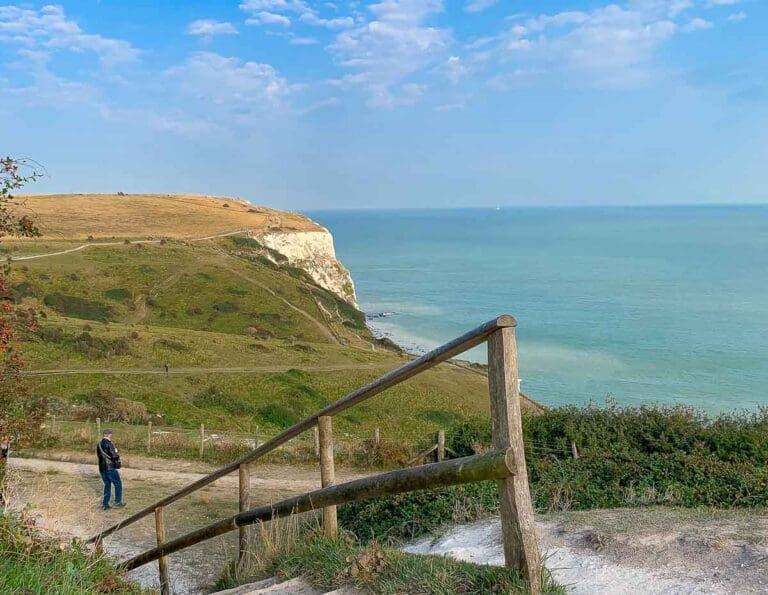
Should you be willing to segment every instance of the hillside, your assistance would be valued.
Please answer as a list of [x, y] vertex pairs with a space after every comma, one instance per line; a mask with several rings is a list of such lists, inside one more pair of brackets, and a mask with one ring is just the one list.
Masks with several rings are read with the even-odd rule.
[[96, 239], [161, 237], [178, 238], [198, 237], [248, 229], [255, 230], [280, 229], [284, 231], [319, 231], [323, 228], [301, 215], [253, 205], [240, 199], [194, 195], [143, 194], [139, 195], [99, 194], [67, 194], [63, 195], [34, 195], [18, 196], [16, 201], [38, 224], [45, 240], [84, 240], [91, 236]]
[[[44, 233], [40, 240], [2, 243], [5, 252], [18, 261], [12, 266], [13, 300], [41, 311], [41, 329], [26, 345], [32, 391], [47, 398], [61, 417], [88, 417], [95, 391], [106, 391], [130, 403], [167, 424], [248, 430], [258, 424], [265, 432], [275, 432], [330, 401], [407, 361], [394, 347], [376, 340], [366, 326], [364, 316], [343, 289], [335, 293], [316, 281], [316, 262], [293, 259], [267, 245], [265, 238], [279, 238], [287, 252], [293, 234], [299, 234], [300, 252], [306, 256], [313, 246], [301, 233], [326, 234], [332, 250], [331, 234], [304, 217], [225, 199], [208, 197], [77, 195], [25, 198], [25, 206], [33, 212]], [[443, 365], [341, 416], [337, 422], [346, 433], [367, 437], [378, 426], [386, 438], [416, 440], [467, 416], [485, 413], [488, 407], [486, 377], [480, 372], [456, 365]], [[168, 364], [172, 373], [158, 374]]]

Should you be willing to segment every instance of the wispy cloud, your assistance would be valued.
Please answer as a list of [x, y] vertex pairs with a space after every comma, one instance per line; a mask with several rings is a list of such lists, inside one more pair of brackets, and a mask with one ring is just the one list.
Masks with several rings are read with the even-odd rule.
[[352, 72], [341, 79], [342, 83], [348, 86], [363, 88], [367, 92], [370, 106], [389, 107], [413, 102], [425, 92], [424, 83], [419, 83], [418, 89], [406, 80], [409, 76], [434, 66], [445, 54], [453, 41], [450, 30], [427, 26], [427, 19], [443, 11], [441, 0], [385, 0], [369, 7], [372, 17], [350, 30], [339, 33], [330, 48], [340, 66]]
[[218, 106], [230, 112], [259, 112], [271, 107], [281, 107], [292, 90], [291, 85], [269, 64], [247, 61], [234, 57], [227, 57], [211, 52], [195, 52], [184, 63], [166, 70], [164, 74], [179, 84], [180, 90], [196, 100]]
[[211, 37], [219, 35], [229, 35], [238, 34], [237, 29], [229, 22], [222, 22], [210, 19], [199, 19], [190, 23], [187, 28], [187, 34], [206, 37]]
[[96, 55], [103, 66], [109, 67], [122, 63], [133, 62], [139, 57], [140, 51], [132, 46], [129, 42], [83, 31], [76, 22], [68, 18], [61, 6], [47, 5], [38, 10], [14, 6], [0, 6], [0, 42], [12, 43], [30, 49], [49, 51], [64, 51], [77, 53], [90, 52]]
[[465, 4], [465, 11], [471, 13], [481, 12], [493, 6], [497, 3], [497, 0], [471, 0]]
[[[239, 5], [240, 9], [251, 16], [245, 22], [250, 25], [271, 24], [278, 24], [284, 26], [290, 26], [292, 22], [291, 15], [297, 17], [301, 22], [311, 26], [321, 27], [331, 29], [340, 29], [354, 26], [354, 18], [347, 16], [324, 18], [318, 11], [303, 0], [246, 0]], [[336, 5], [326, 6], [327, 8], [336, 9]]]

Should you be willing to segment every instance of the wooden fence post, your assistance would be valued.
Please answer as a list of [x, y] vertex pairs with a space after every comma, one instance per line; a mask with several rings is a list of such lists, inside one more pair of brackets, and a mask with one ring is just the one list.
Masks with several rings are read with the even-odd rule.
[[437, 461], [440, 462], [445, 459], [445, 430], [439, 430], [437, 436]]
[[150, 453], [151, 451], [152, 428], [152, 421], [148, 422], [147, 444], [147, 453]]
[[[250, 507], [250, 468], [247, 462], [239, 465], [239, 512], [246, 512]], [[250, 527], [246, 526], [239, 526], [239, 551], [238, 558], [239, 564], [243, 564], [249, 551], [249, 539]]]
[[320, 441], [318, 425], [313, 428], [314, 441], [315, 445], [314, 447], [315, 449], [315, 456], [319, 457], [321, 452], [320, 447]]
[[205, 429], [204, 424], [201, 423], [200, 428], [200, 442], [199, 455], [202, 460], [204, 453], [205, 433]]
[[541, 592], [541, 561], [537, 542], [535, 524], [526, 468], [519, 393], [517, 352], [514, 325], [496, 331], [488, 338], [488, 373], [493, 445], [497, 451], [512, 447], [515, 468], [513, 476], [499, 481], [500, 509], [506, 566], [519, 571], [523, 577], [529, 581], [532, 594], [537, 595]]
[[571, 441], [571, 449], [572, 455], [574, 460], [579, 458], [579, 455], [577, 447], [575, 441]]
[[257, 448], [259, 445], [258, 437], [259, 433], [259, 426], [257, 425], [255, 426], [254, 435], [254, 448]]
[[[318, 429], [320, 452], [321, 487], [327, 487], [333, 485], [335, 481], [334, 456], [334, 452], [332, 422], [332, 417], [328, 416], [321, 416], [318, 420]], [[334, 504], [323, 509], [323, 524], [326, 535], [335, 536], [338, 530], [337, 513], [337, 508]]]
[[[170, 584], [168, 572], [167, 558], [164, 556], [159, 558], [158, 563], [158, 567], [160, 579], [160, 589], [161, 595], [170, 595]], [[159, 546], [163, 544], [165, 540], [165, 531], [162, 507], [157, 507], [155, 511], [156, 537], [157, 545]]]
[[51, 433], [53, 433], [55, 432], [56, 420], [56, 416], [54, 413], [52, 416], [51, 429]]
[[374, 444], [377, 448], [380, 444], [380, 430], [377, 426], [374, 431]]
[[101, 427], [101, 420], [98, 416], [96, 419], [96, 426], [97, 440], [99, 440], [102, 438]]

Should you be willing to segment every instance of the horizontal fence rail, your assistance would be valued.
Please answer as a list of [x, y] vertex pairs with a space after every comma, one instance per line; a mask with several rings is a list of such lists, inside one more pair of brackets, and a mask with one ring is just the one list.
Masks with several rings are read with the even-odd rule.
[[131, 570], [188, 547], [247, 525], [353, 501], [423, 489], [444, 487], [488, 480], [501, 480], [514, 474], [514, 456], [511, 448], [452, 460], [393, 471], [339, 484], [287, 499], [280, 502], [251, 509], [164, 543], [121, 564], [125, 570]]
[[256, 460], [316, 425], [320, 417], [334, 415], [374, 396], [379, 393], [464, 352], [486, 341], [491, 334], [502, 329], [515, 327], [517, 323], [512, 316], [502, 315], [400, 367], [370, 383], [355, 390], [294, 425], [257, 447], [249, 453], [218, 469], [178, 491], [106, 529], [89, 539], [87, 543], [95, 543], [107, 536], [155, 512], [156, 508], [166, 506], [237, 470], [242, 465]]

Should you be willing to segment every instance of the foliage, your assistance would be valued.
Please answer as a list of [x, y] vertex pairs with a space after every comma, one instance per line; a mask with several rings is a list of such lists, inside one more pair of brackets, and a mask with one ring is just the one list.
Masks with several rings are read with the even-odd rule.
[[[44, 400], [27, 398], [20, 374], [24, 366], [21, 350], [21, 339], [27, 334], [34, 331], [36, 323], [35, 311], [19, 307], [12, 303], [17, 296], [10, 284], [9, 277], [10, 265], [5, 265], [0, 270], [0, 435], [9, 435], [20, 441], [28, 436], [39, 422], [44, 410]], [[18, 212], [21, 204], [13, 199], [13, 192], [40, 176], [32, 163], [7, 157], [0, 159], [0, 238], [10, 235], [21, 237], [34, 237], [39, 235], [39, 231], [30, 218]]]
[[69, 595], [89, 595], [94, 593], [131, 594], [143, 593], [141, 588], [125, 580], [108, 559], [89, 550], [79, 542], [69, 544], [43, 537], [36, 529], [30, 518], [0, 511], [0, 593], [65, 593]]
[[[710, 418], [692, 409], [680, 407], [620, 407], [610, 403], [604, 407], [562, 407], [523, 419], [528, 473], [535, 507], [541, 511], [574, 510], [660, 504], [683, 506], [749, 507], [768, 506], [768, 409]], [[405, 539], [431, 532], [450, 522], [480, 518], [498, 511], [495, 483], [487, 482], [478, 484], [400, 495], [344, 505], [339, 510], [340, 524], [361, 538]], [[447, 433], [447, 445], [461, 457], [490, 449], [490, 424], [487, 418], [476, 417], [457, 423]], [[571, 441], [577, 445], [579, 458], [573, 459]]]
[[112, 319], [112, 311], [108, 305], [98, 301], [86, 299], [78, 296], [64, 294], [59, 292], [48, 294], [44, 297], [44, 304], [56, 311], [64, 315], [86, 320], [105, 321]]

